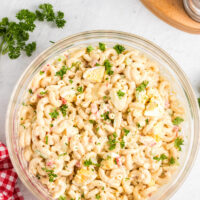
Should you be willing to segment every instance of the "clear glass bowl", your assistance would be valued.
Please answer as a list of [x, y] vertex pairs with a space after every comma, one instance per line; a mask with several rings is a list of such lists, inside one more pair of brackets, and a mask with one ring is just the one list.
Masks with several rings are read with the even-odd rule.
[[33, 77], [41, 68], [46, 61], [69, 48], [86, 45], [97, 45], [100, 41], [108, 44], [115, 44], [117, 43], [140, 50], [142, 52], [152, 59], [159, 63], [162, 73], [168, 78], [177, 94], [178, 97], [184, 105], [186, 113], [186, 117], [183, 129], [183, 133], [185, 138], [185, 143], [180, 160], [180, 168], [172, 177], [170, 182], [159, 189], [151, 198], [151, 200], [158, 200], [169, 199], [174, 194], [184, 181], [192, 167], [197, 154], [199, 143], [199, 107], [193, 90], [185, 74], [173, 59], [164, 51], [144, 38], [128, 33], [116, 31], [102, 30], [90, 31], [73, 35], [65, 38], [56, 43], [42, 53], [29, 65], [20, 78], [13, 91], [7, 111], [6, 122], [6, 132], [7, 144], [11, 160], [21, 180], [28, 189], [39, 199], [52, 199], [46, 188], [38, 182], [38, 180], [29, 173], [26, 163], [22, 155], [22, 151], [19, 146], [18, 141], [18, 132], [17, 134], [18, 126], [17, 124], [18, 120], [18, 110], [23, 98], [24, 93], [27, 91], [28, 85]]

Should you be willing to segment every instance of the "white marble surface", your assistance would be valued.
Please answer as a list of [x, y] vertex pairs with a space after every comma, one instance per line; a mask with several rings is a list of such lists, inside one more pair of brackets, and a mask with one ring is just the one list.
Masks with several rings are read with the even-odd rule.
[[[0, 140], [5, 142], [5, 134], [4, 130], [5, 126], [5, 115], [9, 99], [14, 86], [21, 74], [30, 62], [41, 52], [51, 45], [50, 40], [56, 41], [66, 36], [83, 31], [98, 29], [111, 29], [124, 31], [140, 35], [154, 42], [166, 51], [175, 59], [185, 72], [190, 80], [195, 91], [198, 97], [199, 93], [200, 79], [199, 80], [200, 71], [200, 35], [193, 35], [178, 30], [166, 24], [151, 13], [143, 6], [139, 0], [57, 0], [49, 0], [45, 2], [49, 2], [53, 4], [55, 8], [63, 11], [68, 22], [63, 30], [59, 30], [46, 23], [38, 23], [37, 29], [31, 36], [31, 40], [37, 41], [37, 50], [32, 57], [21, 56], [18, 60], [9, 60], [7, 56], [0, 56], [0, 136]], [[200, 200], [200, 194], [199, 184], [200, 174], [200, 155], [199, 155], [192, 170], [186, 181], [178, 191], [171, 199], [174, 200], [186, 200], [190, 199], [195, 200]], [[23, 8], [34, 9], [44, 0], [0, 0], [0, 18], [7, 16], [13, 19], [17, 11]], [[36, 198], [19, 182], [21, 190], [26, 200], [36, 200]]]

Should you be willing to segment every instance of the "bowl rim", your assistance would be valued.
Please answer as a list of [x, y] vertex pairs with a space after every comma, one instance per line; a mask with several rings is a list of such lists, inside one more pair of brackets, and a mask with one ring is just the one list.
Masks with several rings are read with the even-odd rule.
[[[55, 47], [60, 44], [64, 41], [69, 40], [83, 36], [86, 36], [84, 40], [87, 39], [91, 39], [94, 35], [98, 36], [98, 34], [104, 34], [104, 37], [108, 37], [112, 35], [113, 34], [117, 34], [118, 36], [122, 36], [134, 39], [136, 39], [152, 47], [162, 55], [173, 63], [173, 64], [177, 69], [186, 83], [187, 86], [190, 91], [190, 97], [195, 101], [193, 102], [194, 106], [193, 107], [197, 108], [195, 115], [196, 118], [194, 122], [198, 129], [198, 134], [200, 134], [199, 123], [195, 123], [195, 121], [200, 121], [200, 115], [198, 103], [193, 89], [190, 82], [185, 73], [182, 69], [177, 63], [168, 53], [153, 42], [150, 41], [143, 37], [130, 33], [122, 31], [115, 30], [111, 30], [102, 29], [98, 30], [95, 30], [85, 31], [73, 34], [63, 38], [56, 42], [54, 44], [47, 48], [36, 56], [33, 60], [26, 68], [19, 78], [12, 91], [7, 109], [6, 115], [5, 126], [6, 142], [11, 162], [12, 162], [13, 166], [17, 173], [20, 179], [27, 189], [37, 198], [38, 198], [35, 193], [32, 189], [29, 183], [27, 183], [27, 182], [23, 176], [20, 176], [21, 173], [23, 173], [22, 170], [15, 161], [16, 157], [16, 155], [11, 143], [10, 133], [9, 129], [9, 124], [10, 120], [9, 116], [11, 115], [11, 109], [17, 88], [19, 87], [20, 83], [31, 67], [37, 60], [47, 57], [43, 55], [47, 54], [49, 51], [54, 50], [55, 52]], [[167, 197], [166, 199], [168, 199], [173, 196], [185, 181], [194, 165], [199, 149], [200, 142], [200, 138], [198, 135], [198, 141], [197, 141], [195, 150], [193, 152], [193, 158], [190, 162], [189, 169], [188, 167], [184, 176], [181, 180], [174, 188]], [[117, 39], [123, 40], [123, 38], [119, 38]], [[92, 35], [92, 37], [86, 37], [89, 36]], [[116, 35], [115, 36], [113, 35], [115, 39]], [[171, 70], [175, 71], [175, 69]], [[189, 161], [188, 159], [187, 164]]]

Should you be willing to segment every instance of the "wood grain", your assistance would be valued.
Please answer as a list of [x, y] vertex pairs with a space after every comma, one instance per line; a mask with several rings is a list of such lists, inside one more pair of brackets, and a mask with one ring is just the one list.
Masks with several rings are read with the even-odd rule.
[[187, 14], [184, 9], [183, 2], [182, 0], [141, 0], [142, 3], [157, 16], [169, 24], [177, 28], [186, 32], [198, 34], [200, 34], [200, 23], [197, 22], [191, 19]]

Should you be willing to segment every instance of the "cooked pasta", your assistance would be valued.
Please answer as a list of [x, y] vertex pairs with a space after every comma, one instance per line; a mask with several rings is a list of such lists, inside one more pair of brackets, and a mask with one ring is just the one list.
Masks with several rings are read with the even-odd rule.
[[19, 112], [19, 142], [30, 171], [49, 191], [53, 198], [64, 200], [98, 199], [105, 200], [146, 200], [162, 185], [168, 182], [172, 174], [177, 170], [183, 138], [179, 133], [181, 129], [180, 125], [183, 121], [184, 111], [169, 83], [160, 73], [159, 66], [146, 56], [134, 49], [124, 47], [118, 44], [113, 47], [108, 47], [101, 42], [98, 46], [92, 46], [70, 49], [51, 60], [42, 67], [40, 72], [35, 75], [30, 84]]

